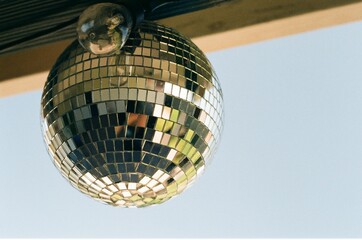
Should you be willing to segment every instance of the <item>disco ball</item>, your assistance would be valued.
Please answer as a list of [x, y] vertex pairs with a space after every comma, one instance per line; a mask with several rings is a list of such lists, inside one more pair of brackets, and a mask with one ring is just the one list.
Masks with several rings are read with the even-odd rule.
[[115, 206], [132, 207], [142, 207], [163, 202], [177, 195], [187, 188], [204, 170], [205, 166], [211, 159], [220, 137], [223, 121], [223, 100], [221, 88], [209, 61], [198, 47], [187, 38], [170, 28], [150, 22], [144, 22], [132, 31], [120, 54], [101, 57], [88, 53], [76, 40], [65, 50], [54, 65], [45, 84], [42, 97], [42, 123], [45, 142], [55, 165], [66, 179], [76, 188], [95, 199]]

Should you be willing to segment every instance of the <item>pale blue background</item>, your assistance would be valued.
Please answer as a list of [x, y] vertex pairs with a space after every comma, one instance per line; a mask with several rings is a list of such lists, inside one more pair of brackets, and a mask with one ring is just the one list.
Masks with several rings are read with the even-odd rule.
[[0, 178], [0, 237], [223, 237], [362, 237], [362, 23], [356, 23], [218, 52], [209, 55], [222, 83], [225, 98], [226, 112], [225, 129], [221, 145], [212, 165], [195, 185], [180, 196], [162, 205], [143, 209], [123, 209], [103, 205], [79, 193], [64, 180], [52, 164], [45, 150], [42, 139], [39, 120], [40, 91], [7, 98], [0, 100], [0, 151], [1, 155]]

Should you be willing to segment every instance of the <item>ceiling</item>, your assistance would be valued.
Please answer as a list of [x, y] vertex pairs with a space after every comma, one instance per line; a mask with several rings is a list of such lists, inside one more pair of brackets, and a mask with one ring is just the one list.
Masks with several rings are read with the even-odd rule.
[[[78, 17], [83, 10], [92, 4], [102, 2], [98, 0], [80, 0], [76, 1], [70, 0], [20, 0], [10, 1], [0, 0], [0, 54], [10, 52], [57, 41], [75, 37], [74, 25]], [[145, 15], [145, 19], [150, 20], [157, 20], [212, 7], [221, 3], [229, 1], [230, 0], [173, 0], [139, 0], [142, 5], [147, 9], [153, 8], [154, 11], [146, 10]], [[112, 2], [119, 3], [123, 1], [109, 0], [105, 2]], [[159, 6], [156, 10], [153, 6]]]

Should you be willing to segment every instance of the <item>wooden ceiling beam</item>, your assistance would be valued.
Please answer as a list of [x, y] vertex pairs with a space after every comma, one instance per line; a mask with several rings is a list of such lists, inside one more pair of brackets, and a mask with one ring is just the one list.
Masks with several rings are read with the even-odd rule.
[[[185, 35], [189, 36], [204, 52], [218, 51], [223, 49], [285, 36], [356, 21], [362, 20], [362, 0], [305, 0], [301, 1], [283, 0], [234, 0], [216, 7], [161, 20], [160, 23], [173, 27]], [[0, 98], [29, 91], [41, 89], [46, 79], [49, 70], [59, 55], [72, 40], [66, 40], [8, 54], [0, 55]]]

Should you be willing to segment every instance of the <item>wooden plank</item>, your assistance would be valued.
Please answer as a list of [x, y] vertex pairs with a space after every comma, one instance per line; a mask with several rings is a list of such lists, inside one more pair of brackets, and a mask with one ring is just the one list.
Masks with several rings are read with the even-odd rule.
[[6, 97], [28, 92], [42, 89], [47, 78], [49, 72], [47, 71], [44, 71], [36, 73], [27, 75], [3, 81], [0, 82], [0, 98], [2, 97]]
[[329, 9], [306, 13], [286, 18], [256, 24], [240, 28], [193, 38], [194, 43], [201, 47], [205, 52], [209, 52], [221, 50], [241, 45], [249, 44], [272, 39], [315, 30], [322, 28], [330, 27], [362, 20], [362, 2], [356, 3]]
[[[362, 0], [357, 1], [341, 0], [306, 0], [302, 1], [280, 0], [234, 0], [216, 7], [161, 20], [160, 23], [176, 28], [185, 35], [191, 37], [198, 46], [206, 52], [221, 50], [227, 48], [285, 36], [350, 22], [362, 20]], [[42, 88], [49, 70], [58, 56], [72, 40], [66, 40], [15, 53], [0, 56], [0, 97], [8, 96]]]
[[[290, 17], [315, 12], [321, 12], [321, 10], [330, 10], [349, 5], [352, 6], [358, 6], [353, 4], [362, 2], [361, 0], [275, 0], [233, 0], [212, 8], [160, 20], [159, 22], [179, 30], [185, 35], [192, 38], [214, 34], [231, 30], [239, 29], [260, 24], [267, 24], [275, 20], [282, 19], [289, 23]], [[330, 12], [328, 21], [332, 21], [331, 24], [334, 25], [335, 20], [338, 19], [345, 21], [358, 16], [348, 16], [334, 15], [334, 11]], [[343, 15], [355, 14], [355, 10], [353, 13], [343, 12]], [[324, 21], [321, 15], [320, 21]]]

